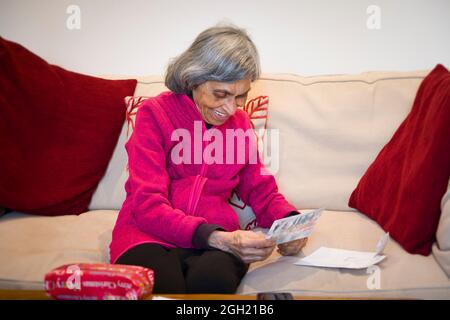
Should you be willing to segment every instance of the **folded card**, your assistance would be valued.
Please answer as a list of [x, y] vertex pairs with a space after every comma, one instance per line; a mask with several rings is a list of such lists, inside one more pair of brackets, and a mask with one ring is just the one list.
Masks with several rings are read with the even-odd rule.
[[360, 269], [367, 268], [384, 260], [386, 256], [381, 254], [389, 239], [389, 233], [386, 233], [379, 241], [374, 252], [357, 251], [332, 248], [325, 247], [321, 247], [308, 256], [300, 259], [297, 262], [293, 263], [297, 265], [318, 267], [337, 268]]
[[311, 233], [315, 224], [324, 210], [323, 208], [318, 209], [310, 212], [305, 212], [300, 214], [285, 218], [276, 220], [272, 225], [266, 235], [266, 239], [275, 239], [277, 244], [281, 244], [287, 242], [303, 238], [308, 237]]

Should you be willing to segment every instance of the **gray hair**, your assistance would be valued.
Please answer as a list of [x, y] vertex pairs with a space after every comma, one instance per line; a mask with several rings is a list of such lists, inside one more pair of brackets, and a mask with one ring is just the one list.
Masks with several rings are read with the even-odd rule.
[[245, 30], [240, 28], [228, 25], [229, 26], [218, 26], [212, 27], [200, 33], [188, 49], [169, 63], [165, 78], [165, 86], [175, 93], [182, 94], [188, 94], [197, 86], [207, 81], [229, 82], [233, 82], [247, 78], [253, 81], [259, 78], [261, 72], [260, 67], [259, 56], [256, 47]]

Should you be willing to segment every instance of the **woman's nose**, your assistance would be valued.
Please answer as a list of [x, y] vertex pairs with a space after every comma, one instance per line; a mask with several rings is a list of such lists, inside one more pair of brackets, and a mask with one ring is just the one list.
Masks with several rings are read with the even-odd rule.
[[232, 116], [236, 112], [237, 106], [236, 100], [232, 98], [233, 99], [228, 100], [226, 104], [225, 103], [224, 108], [228, 115]]

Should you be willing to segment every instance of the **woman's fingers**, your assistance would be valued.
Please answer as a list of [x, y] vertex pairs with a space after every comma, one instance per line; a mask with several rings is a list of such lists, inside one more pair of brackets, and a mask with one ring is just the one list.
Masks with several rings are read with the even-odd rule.
[[277, 249], [277, 252], [282, 255], [285, 256], [294, 255], [298, 253], [300, 251], [297, 249]]
[[258, 261], [262, 261], [266, 258], [259, 256], [243, 256], [245, 257], [240, 257], [243, 262], [246, 263], [253, 263]]
[[[231, 249], [233, 253], [247, 263], [263, 260], [270, 256], [276, 245], [275, 241], [273, 240], [266, 239], [264, 235], [258, 232], [238, 230], [238, 231], [233, 232], [233, 239]], [[290, 255], [294, 255], [300, 252], [300, 251], [306, 244], [308, 238], [294, 240], [283, 244], [278, 245], [278, 253], [285, 256]]]
[[266, 259], [273, 251], [275, 249], [276, 243], [272, 240], [265, 239], [264, 235], [256, 232], [250, 231], [244, 231], [241, 230], [233, 232], [233, 239], [231, 249], [235, 255], [241, 258], [244, 262], [249, 263]]
[[262, 249], [267, 248], [271, 248], [275, 246], [275, 241], [265, 238], [263, 234], [251, 231], [239, 231], [241, 230], [233, 232], [233, 238], [234, 246], [241, 248], [257, 248]]
[[308, 237], [292, 241], [282, 244], [278, 245], [278, 250], [276, 251], [283, 255], [295, 255], [306, 245]]
[[247, 255], [264, 256], [268, 256], [272, 253], [275, 248], [275, 246], [271, 246], [273, 247], [261, 248], [244, 248], [240, 251], [244, 254]]
[[255, 235], [251, 235], [246, 237], [242, 237], [240, 245], [241, 247], [250, 248], [259, 248], [261, 249], [266, 248], [270, 248], [274, 246], [275, 246], [275, 242], [272, 240], [267, 239], [262, 235], [256, 233]]
[[278, 249], [277, 252], [282, 255], [285, 256], [293, 255], [297, 254], [300, 250], [299, 248], [288, 248], [286, 249]]
[[257, 260], [263, 260], [268, 257], [272, 253], [275, 248], [275, 246], [270, 247], [262, 248], [242, 247], [236, 248], [235, 252], [243, 259], [245, 257], [259, 257], [261, 258]]

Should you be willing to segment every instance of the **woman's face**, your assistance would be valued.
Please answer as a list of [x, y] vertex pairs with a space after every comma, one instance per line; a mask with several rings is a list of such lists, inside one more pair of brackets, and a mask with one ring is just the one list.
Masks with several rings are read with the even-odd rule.
[[224, 123], [235, 113], [237, 108], [245, 105], [251, 82], [250, 79], [244, 79], [234, 82], [224, 82], [208, 81], [200, 85], [193, 89], [193, 98], [202, 116], [203, 120], [210, 124], [218, 126]]

